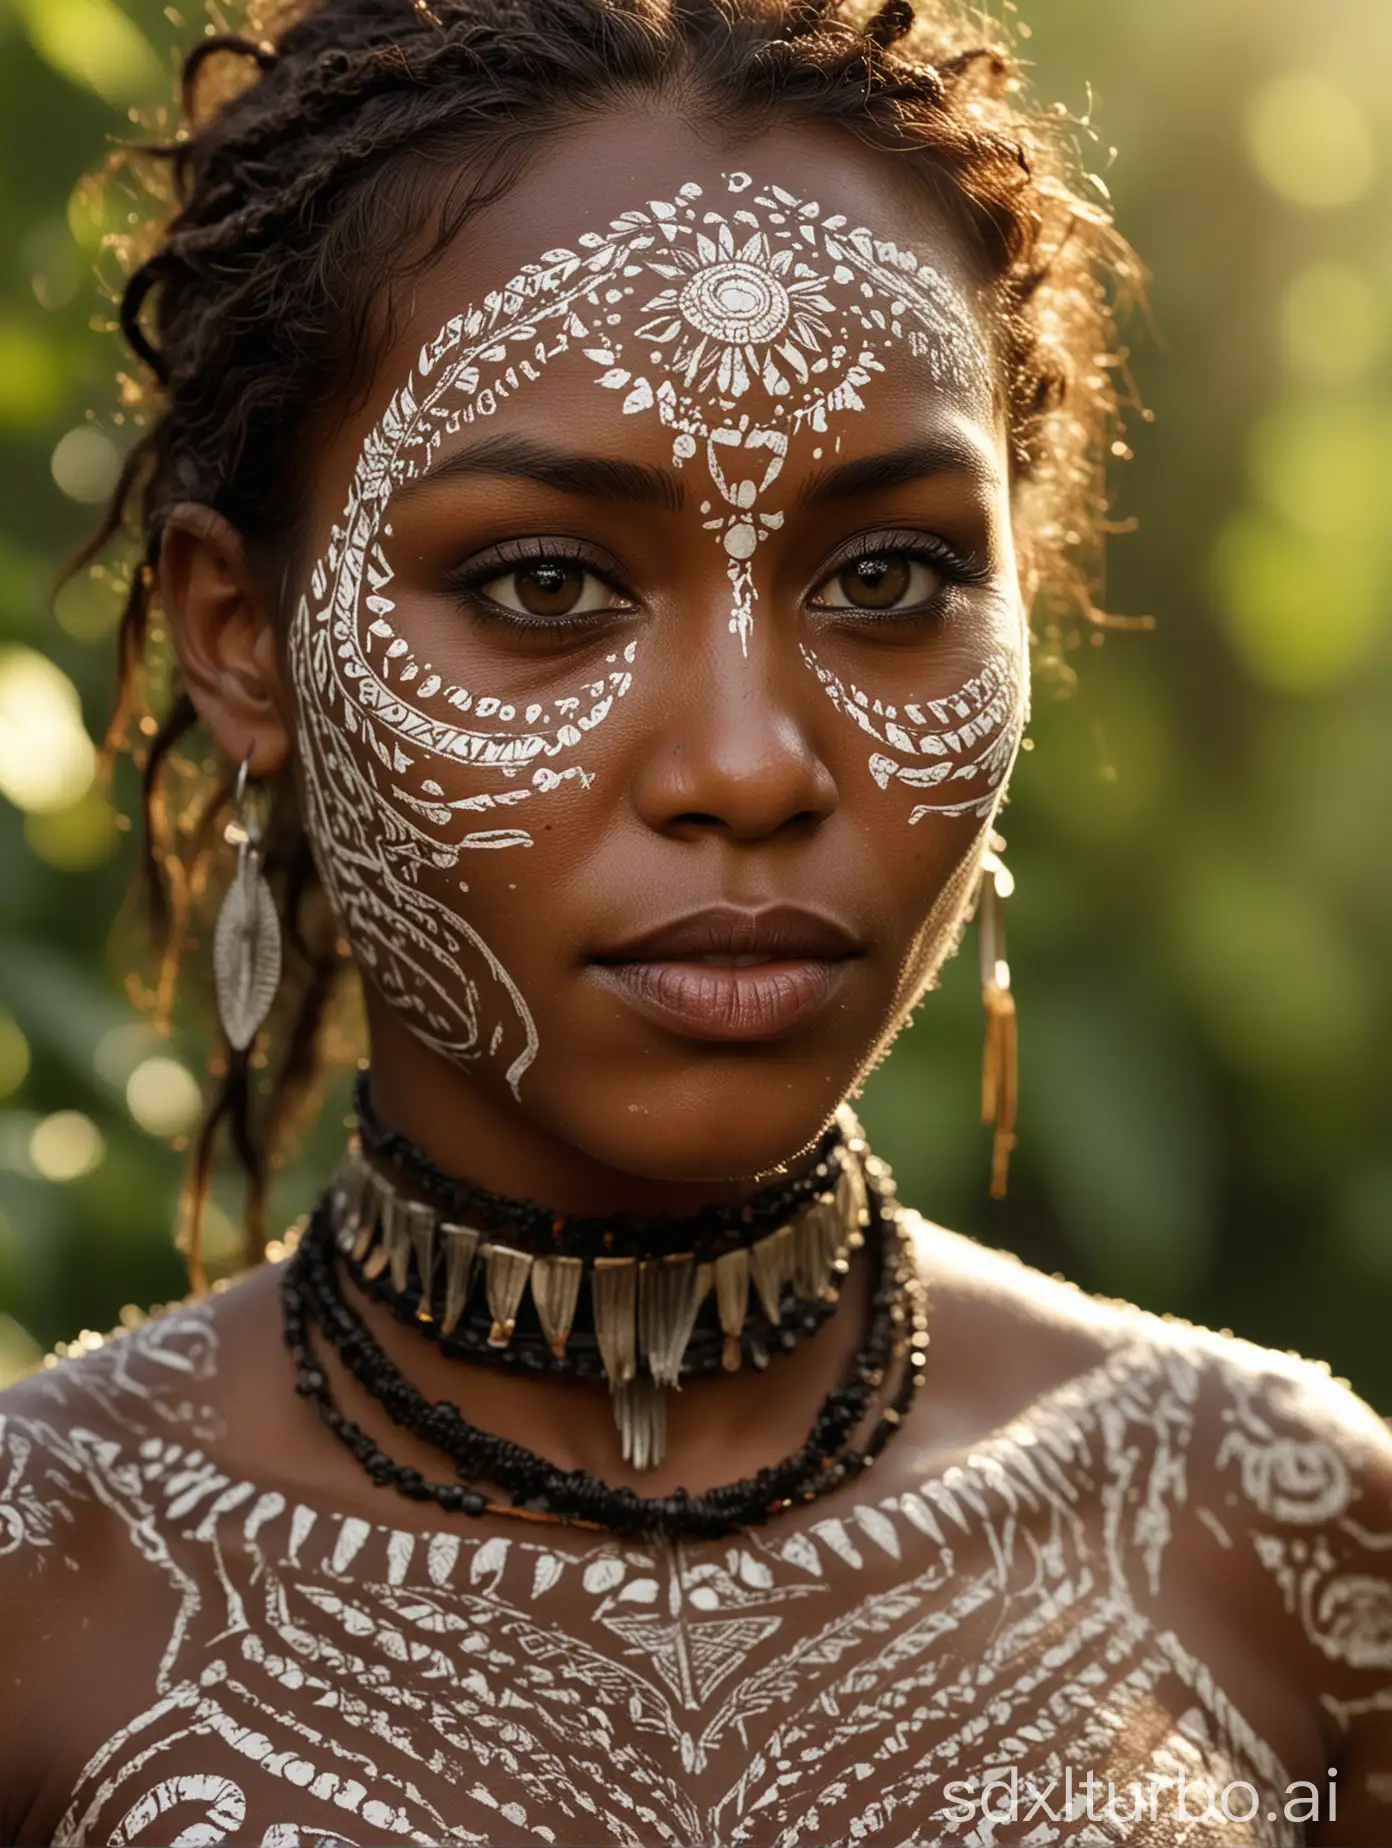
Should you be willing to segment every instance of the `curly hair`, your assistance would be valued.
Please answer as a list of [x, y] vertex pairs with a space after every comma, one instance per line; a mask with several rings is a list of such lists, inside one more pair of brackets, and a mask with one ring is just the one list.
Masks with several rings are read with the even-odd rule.
[[[306, 451], [318, 418], [369, 382], [374, 355], [390, 336], [395, 292], [568, 125], [657, 101], [734, 139], [789, 121], [841, 130], [898, 162], [951, 213], [983, 273], [1009, 445], [1016, 544], [1041, 590], [1047, 635], [1068, 607], [1094, 615], [1086, 590], [1105, 522], [1105, 463], [1119, 415], [1113, 302], [1137, 272], [1106, 211], [1085, 194], [1067, 121], [1028, 105], [1016, 61], [986, 20], [952, 0], [438, 0], [249, 0], [243, 34], [212, 30], [183, 60], [180, 125], [169, 141], [132, 148], [152, 205], [120, 305], [120, 329], [145, 368], [143, 426], [84, 561], [128, 530], [140, 546], [120, 625], [118, 698], [108, 744], [133, 744], [143, 786], [143, 880], [161, 951], [166, 1000], [190, 915], [201, 903], [233, 776], [192, 762], [180, 748], [197, 723], [158, 616], [155, 571], [167, 512], [181, 500], [208, 503], [240, 530], [267, 589], [287, 582], [302, 519]], [[191, 1159], [181, 1242], [200, 1286], [198, 1228], [219, 1129], [227, 1123], [247, 1180], [246, 1259], [263, 1254], [268, 1167], [316, 1084], [324, 1029], [347, 959], [315, 872], [288, 770], [272, 784], [265, 867], [287, 926], [288, 958], [266, 1050], [215, 1059], [216, 1087]]]

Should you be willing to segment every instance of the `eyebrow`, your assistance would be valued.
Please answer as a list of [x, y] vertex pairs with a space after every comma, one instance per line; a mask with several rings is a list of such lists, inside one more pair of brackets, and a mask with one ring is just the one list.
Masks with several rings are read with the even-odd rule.
[[798, 501], [803, 506], [817, 505], [869, 492], [881, 491], [952, 471], [980, 479], [984, 473], [982, 456], [966, 439], [946, 434], [878, 455], [857, 458], [821, 471], [807, 480]]
[[685, 503], [684, 485], [666, 470], [645, 464], [580, 453], [560, 451], [527, 437], [498, 434], [445, 456], [397, 492], [402, 497], [425, 484], [467, 475], [523, 477], [568, 493], [593, 499], [619, 500], [676, 510]]

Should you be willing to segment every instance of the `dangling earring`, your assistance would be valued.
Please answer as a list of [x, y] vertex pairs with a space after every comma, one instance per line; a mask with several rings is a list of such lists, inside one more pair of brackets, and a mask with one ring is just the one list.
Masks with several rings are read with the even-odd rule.
[[1014, 892], [1014, 878], [999, 857], [1006, 844], [1002, 838], [992, 833], [987, 853], [983, 857], [977, 911], [979, 952], [985, 1024], [982, 1082], [982, 1123], [994, 1125], [990, 1195], [996, 1200], [1006, 1196], [1010, 1153], [1016, 1144], [1015, 1127], [1018, 1097], [1018, 1045], [1017, 1018], [1007, 959], [1002, 902]]
[[224, 839], [237, 848], [237, 866], [218, 916], [214, 941], [214, 972], [218, 1012], [230, 1046], [238, 1053], [247, 1050], [269, 1011], [280, 979], [282, 962], [281, 932], [272, 894], [261, 870], [261, 828], [247, 800], [250, 749], [239, 770], [235, 790], [233, 819], [225, 828]]

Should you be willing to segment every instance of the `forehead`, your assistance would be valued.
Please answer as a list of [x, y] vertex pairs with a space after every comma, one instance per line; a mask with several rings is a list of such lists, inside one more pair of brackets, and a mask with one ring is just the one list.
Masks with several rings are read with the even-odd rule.
[[[489, 323], [518, 325], [534, 309], [546, 363], [532, 386], [508, 404], [495, 392], [489, 415], [531, 421], [568, 390], [600, 380], [615, 390], [621, 369], [631, 391], [662, 390], [688, 398], [703, 422], [749, 416], [796, 430], [822, 409], [845, 407], [878, 376], [892, 387], [874, 398], [910, 397], [991, 426], [996, 422], [990, 334], [983, 294], [963, 238], [922, 185], [900, 163], [836, 132], [793, 124], [720, 148], [678, 119], [652, 117], [594, 122], [547, 143], [501, 199], [476, 214], [413, 282], [408, 303], [395, 305], [396, 341], [379, 374], [376, 409], [434, 347], [457, 352]], [[594, 358], [621, 344], [624, 365]], [[560, 351], [552, 336], [559, 327], [569, 335]], [[588, 414], [604, 414], [591, 393]]]

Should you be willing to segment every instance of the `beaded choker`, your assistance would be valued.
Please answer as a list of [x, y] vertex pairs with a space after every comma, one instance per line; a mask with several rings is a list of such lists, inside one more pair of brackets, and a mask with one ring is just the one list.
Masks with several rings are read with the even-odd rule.
[[[315, 1404], [327, 1426], [375, 1483], [447, 1511], [573, 1524], [618, 1534], [681, 1540], [709, 1539], [760, 1524], [792, 1506], [811, 1501], [868, 1468], [899, 1426], [923, 1378], [927, 1341], [925, 1298], [910, 1244], [894, 1204], [892, 1180], [882, 1165], [868, 1157], [868, 1242], [879, 1272], [867, 1334], [843, 1382], [824, 1399], [805, 1442], [793, 1455], [748, 1477], [694, 1496], [681, 1488], [668, 1497], [646, 1498], [627, 1488], [613, 1488], [583, 1470], [565, 1470], [523, 1447], [472, 1425], [448, 1401], [429, 1402], [394, 1366], [342, 1292], [336, 1259], [337, 1236], [327, 1196], [320, 1200], [285, 1268], [282, 1283], [285, 1340], [295, 1369], [296, 1391]], [[396, 1424], [441, 1451], [454, 1469], [454, 1482], [433, 1481], [391, 1459], [371, 1436], [341, 1412], [309, 1340], [315, 1324], [352, 1375]], [[856, 1444], [854, 1435], [883, 1388], [889, 1397], [866, 1437]], [[510, 1500], [493, 1499], [482, 1484], [503, 1492]]]
[[797, 1210], [826, 1192], [841, 1164], [848, 1140], [856, 1140], [863, 1155], [865, 1146], [853, 1113], [844, 1107], [816, 1146], [815, 1159], [803, 1174], [769, 1185], [738, 1205], [709, 1205], [690, 1215], [616, 1213], [590, 1217], [559, 1214], [544, 1205], [499, 1195], [441, 1171], [417, 1145], [382, 1122], [372, 1101], [369, 1071], [357, 1075], [354, 1097], [358, 1147], [379, 1172], [398, 1177], [403, 1195], [414, 1195], [433, 1206], [441, 1219], [477, 1227], [484, 1236], [518, 1249], [594, 1260], [599, 1257], [653, 1257], [693, 1251], [706, 1260], [741, 1245], [748, 1245], [789, 1221]]
[[508, 1200], [441, 1173], [420, 1150], [376, 1119], [365, 1072], [357, 1086], [358, 1132], [326, 1196], [323, 1216], [359, 1287], [463, 1357], [532, 1371], [608, 1380], [625, 1459], [638, 1468], [654, 1467], [665, 1454], [666, 1393], [685, 1379], [749, 1364], [761, 1368], [827, 1319], [869, 1219], [865, 1143], [848, 1111], [826, 1135], [805, 1175], [766, 1189], [736, 1207], [708, 1207], [691, 1216], [561, 1217], [531, 1203]]

